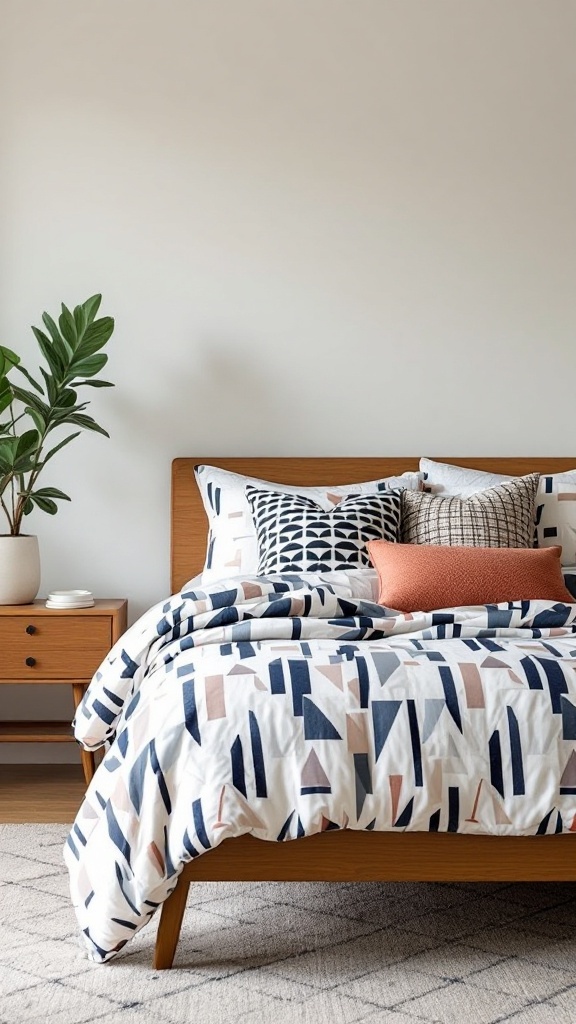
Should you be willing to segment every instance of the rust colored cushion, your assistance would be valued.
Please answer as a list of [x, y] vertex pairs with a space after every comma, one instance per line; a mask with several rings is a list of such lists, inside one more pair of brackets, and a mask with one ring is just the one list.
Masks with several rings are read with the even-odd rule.
[[367, 544], [370, 559], [378, 573], [380, 585], [379, 604], [401, 611], [429, 611], [442, 608], [470, 606], [539, 599], [572, 604], [574, 599], [564, 584], [560, 560], [561, 546], [538, 549], [469, 547], [459, 546], [407, 544], [376, 540]]

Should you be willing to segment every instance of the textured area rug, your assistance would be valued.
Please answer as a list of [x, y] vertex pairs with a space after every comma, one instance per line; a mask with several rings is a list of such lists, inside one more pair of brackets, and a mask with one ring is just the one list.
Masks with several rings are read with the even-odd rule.
[[101, 1020], [103, 1024], [233, 1024], [346, 1024], [358, 1021], [389, 1024], [497, 1024], [573, 1024], [576, 1020], [576, 886], [570, 884], [280, 883], [202, 883], [192, 887], [174, 970], [156, 973], [151, 967], [156, 925], [148, 925], [112, 963], [99, 967], [83, 957], [61, 855], [67, 829], [64, 825], [0, 825], [0, 1021], [4, 1024], [78, 1024]]

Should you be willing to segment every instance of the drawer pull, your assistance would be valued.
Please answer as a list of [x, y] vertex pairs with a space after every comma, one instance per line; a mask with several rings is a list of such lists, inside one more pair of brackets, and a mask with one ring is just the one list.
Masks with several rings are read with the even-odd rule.
[[29, 667], [34, 667], [36, 664], [36, 659], [33, 657], [27, 657], [26, 660], [26, 665]]
[[31, 624], [27, 626], [25, 632], [29, 635], [34, 635], [37, 631], [35, 626]]

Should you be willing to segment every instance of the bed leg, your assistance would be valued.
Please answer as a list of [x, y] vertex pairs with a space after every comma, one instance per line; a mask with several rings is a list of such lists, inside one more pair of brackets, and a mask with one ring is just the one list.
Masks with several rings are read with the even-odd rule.
[[189, 881], [180, 876], [175, 888], [162, 906], [154, 956], [154, 968], [158, 970], [171, 969], [178, 942], [189, 889]]

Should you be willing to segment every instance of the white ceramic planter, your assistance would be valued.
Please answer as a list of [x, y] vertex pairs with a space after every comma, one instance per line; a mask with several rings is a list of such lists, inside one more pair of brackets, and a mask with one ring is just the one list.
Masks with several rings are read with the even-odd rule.
[[37, 536], [18, 536], [0, 535], [0, 605], [25, 604], [32, 602], [37, 595], [40, 585], [40, 563], [38, 541]]

